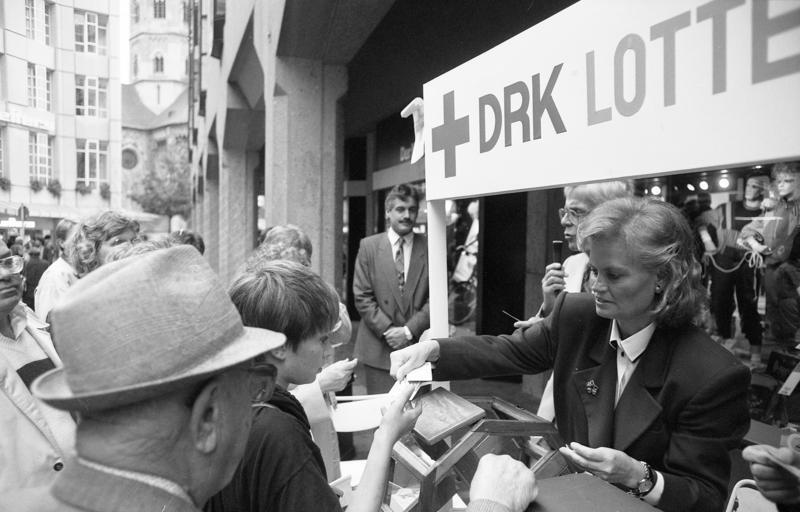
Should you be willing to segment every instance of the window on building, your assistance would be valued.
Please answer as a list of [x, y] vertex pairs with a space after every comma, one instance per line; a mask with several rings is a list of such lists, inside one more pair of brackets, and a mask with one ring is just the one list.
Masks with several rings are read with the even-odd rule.
[[107, 172], [108, 164], [108, 142], [90, 139], [77, 139], [77, 182], [85, 185], [93, 189], [98, 188], [99, 184], [108, 182], [108, 176]]
[[45, 183], [49, 183], [53, 176], [52, 168], [53, 154], [53, 137], [46, 133], [34, 132], [29, 132], [29, 171], [30, 179], [35, 179]]
[[107, 36], [108, 16], [90, 12], [75, 11], [75, 50], [79, 52], [94, 53], [105, 55], [107, 47]]
[[27, 85], [28, 105], [35, 108], [45, 109], [49, 111], [52, 109], [51, 101], [52, 95], [52, 89], [53, 71], [45, 68], [44, 66], [28, 63], [27, 68]]
[[35, 39], [35, 32], [36, 28], [35, 17], [35, 4], [34, 0], [25, 0], [25, 8], [26, 30], [26, 37], [30, 39]]
[[36, 107], [37, 93], [37, 85], [36, 66], [32, 63], [28, 63], [27, 68], [27, 86], [28, 106]]
[[131, 148], [125, 148], [122, 152], [122, 167], [127, 170], [134, 169], [138, 164], [139, 159], [137, 154], [135, 150]]
[[153, 4], [154, 8], [154, 18], [166, 18], [166, 0], [154, 0]]
[[132, 71], [133, 76], [135, 79], [138, 75], [138, 55], [133, 55]]
[[44, 16], [45, 44], [52, 45], [52, 24], [53, 10], [54, 8], [53, 3], [49, 2], [45, 4]]
[[156, 55], [153, 60], [153, 72], [156, 73], [163, 73], [164, 71], [164, 59], [162, 55]]
[[76, 115], [83, 116], [107, 117], [108, 113], [108, 79], [81, 75], [75, 75], [76, 91]]
[[134, 23], [138, 23], [140, 20], [140, 6], [138, 1], [134, 0], [132, 3], [131, 9], [133, 21]]
[[53, 83], [53, 79], [54, 71], [47, 69], [46, 72], [46, 88], [45, 93], [46, 111], [52, 111], [52, 99]]

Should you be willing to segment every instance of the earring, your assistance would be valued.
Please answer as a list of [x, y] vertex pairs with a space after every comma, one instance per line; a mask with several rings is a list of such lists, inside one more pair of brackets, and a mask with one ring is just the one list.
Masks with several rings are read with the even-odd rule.
[[656, 285], [655, 287], [655, 291], [656, 293], [660, 293], [661, 291], [661, 285]]

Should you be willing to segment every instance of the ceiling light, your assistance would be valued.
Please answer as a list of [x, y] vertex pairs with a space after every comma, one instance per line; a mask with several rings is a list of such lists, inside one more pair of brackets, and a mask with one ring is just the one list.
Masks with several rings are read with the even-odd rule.
[[721, 188], [729, 188], [727, 187], [731, 184], [730, 183], [727, 177], [722, 177], [719, 181], [718, 183]]
[[690, 191], [695, 191], [695, 187], [692, 184], [688, 183], [687, 185], [686, 183], [686, 188]]
[[654, 185], [650, 190], [652, 195], [660, 195], [662, 191], [660, 186], [656, 185]]
[[699, 188], [702, 190], [708, 190], [709, 186], [707, 182], [708, 181], [703, 180], [699, 182]]

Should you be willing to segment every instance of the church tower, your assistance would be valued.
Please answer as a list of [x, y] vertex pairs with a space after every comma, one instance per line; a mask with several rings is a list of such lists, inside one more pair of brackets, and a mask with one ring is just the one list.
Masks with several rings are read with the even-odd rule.
[[190, 18], [190, 0], [131, 0], [130, 58], [131, 72], [131, 80], [143, 104], [157, 115], [174, 102], [180, 94], [187, 89], [189, 68], [188, 61], [188, 26]]

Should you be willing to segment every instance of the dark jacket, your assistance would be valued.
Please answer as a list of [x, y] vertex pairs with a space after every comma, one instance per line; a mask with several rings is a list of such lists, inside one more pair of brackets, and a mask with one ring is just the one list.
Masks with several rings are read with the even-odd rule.
[[338, 499], [328, 484], [323, 461], [319, 450], [311, 437], [308, 419], [300, 403], [284, 389], [277, 387], [268, 406], [254, 406], [253, 422], [244, 457], [230, 483], [221, 491], [211, 498], [204, 508], [204, 512], [266, 512], [341, 511]]
[[738, 446], [749, 426], [747, 395], [750, 373], [742, 364], [699, 329], [690, 326], [677, 330], [657, 329], [615, 408], [616, 372], [616, 351], [608, 343], [611, 321], [597, 316], [591, 294], [560, 294], [551, 316], [527, 329], [505, 336], [476, 336], [440, 340], [440, 357], [433, 377], [437, 380], [534, 373], [553, 368], [556, 421], [566, 442], [574, 441], [593, 447], [609, 447], [623, 451], [635, 459], [647, 462], [663, 474], [665, 486], [658, 508], [670, 511], [718, 511], [724, 509], [730, 470], [729, 450]]
[[392, 349], [381, 336], [391, 326], [407, 326], [411, 332], [415, 343], [430, 324], [427, 240], [423, 235], [415, 234], [411, 254], [408, 273], [402, 294], [399, 289], [393, 252], [387, 233], [381, 233], [366, 238], [361, 241], [354, 271], [353, 289], [355, 304], [361, 317], [356, 339], [356, 355], [361, 362], [376, 368], [390, 369], [389, 355]]

